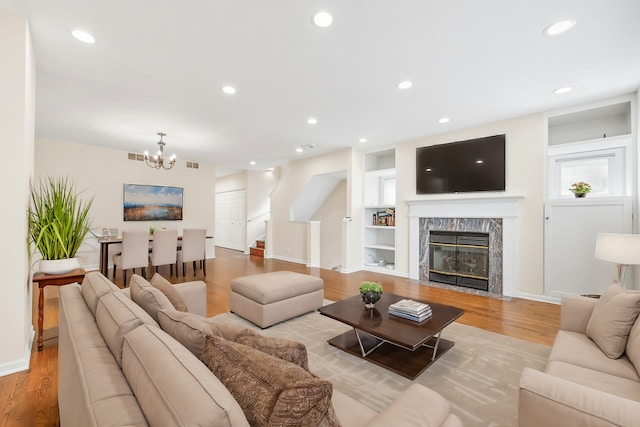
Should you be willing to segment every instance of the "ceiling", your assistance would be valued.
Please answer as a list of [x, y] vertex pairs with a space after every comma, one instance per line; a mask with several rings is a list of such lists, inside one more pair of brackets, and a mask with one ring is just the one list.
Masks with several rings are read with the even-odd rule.
[[[366, 151], [389, 147], [402, 141], [507, 118], [569, 106], [633, 92], [640, 88], [640, 1], [565, 0], [459, 0], [443, 1], [421, 0], [223, 0], [112, 0], [0, 1], [0, 5], [19, 10], [29, 17], [37, 65], [36, 137], [135, 151], [155, 150], [159, 132], [165, 132], [166, 152], [177, 154], [178, 159], [215, 163], [221, 175], [237, 169], [263, 170], [297, 158], [352, 146]], [[577, 22], [572, 31], [556, 37], [543, 36], [545, 26], [567, 17]], [[312, 15], [321, 9], [333, 14], [333, 25], [322, 29], [312, 24]], [[80, 43], [70, 35], [73, 29], [82, 29], [95, 36], [95, 44]], [[553, 94], [553, 89], [572, 85], [573, 91], [563, 95]], [[398, 90], [399, 81], [412, 80], [411, 89]], [[220, 91], [227, 84], [238, 90], [233, 96]], [[441, 125], [437, 119], [447, 116], [451, 122]], [[315, 146], [297, 154], [297, 146]], [[306, 124], [309, 117], [318, 119], [315, 125]]]

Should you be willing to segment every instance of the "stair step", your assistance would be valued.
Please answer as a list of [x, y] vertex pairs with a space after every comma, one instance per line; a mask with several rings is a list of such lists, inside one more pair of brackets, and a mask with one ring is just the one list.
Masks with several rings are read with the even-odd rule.
[[256, 244], [257, 248], [259, 248], [264, 249], [265, 247], [265, 241], [263, 240], [256, 240]]
[[250, 256], [254, 256], [262, 258], [264, 258], [264, 248], [254, 247], [250, 247]]

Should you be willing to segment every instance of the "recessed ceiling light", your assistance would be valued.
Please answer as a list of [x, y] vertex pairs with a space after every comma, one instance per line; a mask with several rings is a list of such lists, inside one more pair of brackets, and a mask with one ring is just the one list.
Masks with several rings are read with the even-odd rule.
[[572, 87], [568, 86], [564, 87], [562, 87], [558, 88], [553, 91], [554, 93], [559, 95], [568, 93], [568, 92], [572, 91]]
[[234, 87], [230, 86], [227, 85], [222, 88], [222, 91], [227, 94], [231, 95], [236, 93], [236, 89]]
[[438, 123], [444, 124], [450, 122], [450, 118], [448, 117], [443, 117], [438, 120]]
[[249, 165], [256, 165], [256, 163], [257, 162], [253, 161], [248, 162], [251, 164]]
[[307, 123], [311, 125], [313, 125], [317, 124], [317, 119], [312, 117], [308, 119], [307, 118]]
[[426, 168], [425, 170], [426, 172], [430, 172], [433, 170], [430, 168]]
[[303, 152], [303, 148], [302, 147], [298, 147], [297, 149], [296, 147], [296, 152], [300, 153]]
[[321, 28], [325, 28], [330, 26], [333, 22], [333, 18], [331, 14], [325, 11], [321, 11], [316, 13], [313, 15], [313, 21], [315, 25]]
[[543, 34], [549, 36], [554, 36], [562, 34], [567, 32], [575, 26], [576, 22], [575, 20], [562, 20], [548, 26], [543, 30]]
[[367, 142], [367, 138], [363, 138], [365, 137], [359, 139], [360, 144], [361, 143], [365, 143]]
[[477, 160], [476, 163], [478, 164], [482, 164], [485, 162], [482, 160]]
[[410, 81], [403, 81], [398, 84], [398, 88], [403, 90], [408, 89], [412, 87], [412, 82]]
[[80, 30], [75, 30], [71, 32], [73, 33], [72, 34], [76, 39], [81, 41], [85, 43], [91, 44], [95, 43], [95, 38], [90, 34], [84, 31]]

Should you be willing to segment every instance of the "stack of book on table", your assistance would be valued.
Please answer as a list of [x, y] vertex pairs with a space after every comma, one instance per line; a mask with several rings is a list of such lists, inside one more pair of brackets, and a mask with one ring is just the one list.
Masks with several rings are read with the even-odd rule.
[[428, 304], [406, 299], [404, 299], [390, 305], [388, 310], [389, 314], [411, 320], [418, 322], [428, 319], [432, 314], [431, 308]]

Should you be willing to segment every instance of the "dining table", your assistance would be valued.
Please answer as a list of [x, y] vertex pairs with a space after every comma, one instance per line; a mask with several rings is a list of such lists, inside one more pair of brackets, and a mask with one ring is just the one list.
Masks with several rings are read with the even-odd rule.
[[[100, 271], [103, 275], [108, 276], [108, 266], [109, 246], [113, 244], [122, 244], [122, 236], [103, 236], [101, 237], [97, 237], [97, 240], [100, 245], [99, 262], [99, 267]], [[182, 248], [181, 245], [182, 236], [178, 235], [178, 249]], [[151, 233], [149, 236], [149, 242], [153, 241], [153, 236]], [[206, 236], [207, 239], [212, 239], [214, 236]]]

